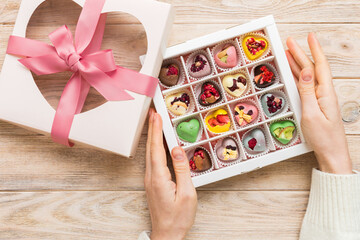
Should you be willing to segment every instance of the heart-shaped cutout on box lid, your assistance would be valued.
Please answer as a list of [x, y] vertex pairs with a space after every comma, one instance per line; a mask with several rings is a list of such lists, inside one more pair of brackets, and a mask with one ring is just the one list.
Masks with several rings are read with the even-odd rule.
[[268, 46], [268, 42], [265, 38], [260, 36], [251, 35], [245, 37], [242, 42], [242, 46], [245, 54], [248, 59], [252, 61], [257, 59], [261, 57], [267, 50]]
[[[81, 143], [128, 157], [134, 156], [143, 123], [147, 113], [146, 109], [150, 106], [151, 98], [144, 95], [127, 92], [135, 99], [131, 101], [109, 101], [89, 111], [75, 115], [69, 136], [70, 142]], [[5, 58], [0, 76], [2, 85], [0, 91], [0, 109], [0, 119], [32, 129], [37, 132], [50, 134], [52, 127], [55, 113], [54, 109], [44, 97], [35, 82], [30, 71], [19, 62], [17, 57], [12, 56]], [[147, 42], [148, 46], [146, 57], [141, 68], [140, 73], [158, 78], [156, 68], [160, 66], [162, 60], [159, 53], [161, 47], [158, 43], [163, 41], [170, 31], [172, 12], [169, 4], [143, 0], [135, 0], [130, 4], [125, 0], [107, 1], [102, 13], [115, 12], [125, 12], [136, 17], [142, 23], [149, 38]], [[19, 37], [25, 37], [26, 30], [31, 17], [37, 8], [43, 1], [29, 1], [23, 0], [21, 4], [16, 21], [13, 34]], [[86, 1], [72, 0], [82, 7]], [[144, 11], [141, 9], [156, 9], [160, 12]], [[124, 118], [124, 109], [131, 109]], [[49, 30], [48, 34], [55, 30], [57, 26]], [[133, 31], [133, 26], [127, 28]], [[125, 34], [120, 30], [118, 34]]]

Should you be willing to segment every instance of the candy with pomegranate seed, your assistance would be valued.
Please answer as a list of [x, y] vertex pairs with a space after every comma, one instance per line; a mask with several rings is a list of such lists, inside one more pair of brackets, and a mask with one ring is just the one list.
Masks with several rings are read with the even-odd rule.
[[263, 131], [262, 130], [257, 128], [257, 129], [252, 130], [245, 135], [243, 141], [244, 146], [248, 153], [253, 154], [258, 154], [263, 152], [266, 151], [267, 148], [265, 136]]
[[270, 86], [273, 84], [274, 84], [276, 78], [275, 74], [268, 65], [263, 64], [255, 67], [254, 72], [254, 81], [255, 85], [259, 88], [265, 88]]
[[235, 67], [238, 63], [238, 58], [236, 49], [233, 45], [229, 44], [225, 44], [222, 48], [218, 48], [220, 49], [215, 53], [215, 61], [218, 66], [222, 68], [231, 68]]
[[201, 148], [196, 148], [194, 152], [193, 153], [192, 157], [190, 157], [189, 164], [191, 170], [195, 172], [200, 172], [205, 171], [211, 168], [212, 164], [211, 159], [208, 153], [205, 149]]
[[200, 54], [193, 56], [187, 63], [187, 68], [190, 76], [194, 78], [201, 78], [211, 74], [211, 68], [210, 63], [207, 57], [206, 56], [202, 54]]
[[245, 92], [247, 84], [247, 81], [245, 75], [241, 73], [237, 73], [239, 74], [229, 75], [227, 75], [223, 78], [222, 83], [223, 86], [226, 92], [230, 94], [231, 96], [235, 97], [239, 97]]
[[215, 104], [220, 101], [221, 101], [221, 98], [220, 91], [217, 85], [211, 82], [206, 82], [202, 85], [200, 94], [198, 98], [200, 105], [205, 106], [209, 106]]
[[180, 72], [179, 68], [180, 67], [173, 63], [162, 67], [160, 73], [159, 78], [162, 83], [166, 86], [170, 87], [174, 86], [178, 83], [179, 79]]
[[234, 115], [237, 122], [240, 126], [244, 126], [249, 124], [256, 120], [258, 116], [258, 111], [257, 107], [250, 103], [240, 103], [236, 105], [234, 109]]
[[217, 110], [212, 112], [208, 114], [206, 118], [205, 117], [205, 122], [207, 127], [210, 132], [218, 134], [221, 133], [229, 131], [231, 126], [230, 119], [228, 112], [224, 109], [219, 109]]
[[253, 60], [255, 60], [261, 57], [266, 51], [268, 47], [268, 43], [266, 39], [260, 36], [251, 35], [244, 38], [242, 44], [243, 49], [247, 58], [252, 61]]
[[218, 159], [222, 160], [223, 161], [231, 161], [239, 159], [240, 155], [239, 153], [239, 149], [238, 145], [234, 139], [229, 137], [227, 137], [222, 140], [219, 141], [221, 141], [219, 146], [217, 147], [216, 152]]
[[190, 103], [190, 96], [185, 92], [180, 92], [178, 93], [177, 93], [167, 96], [165, 100], [166, 105], [170, 112], [177, 116], [179, 116], [183, 115], [188, 111]]
[[271, 117], [281, 112], [282, 112], [283, 109], [285, 105], [285, 98], [276, 93], [269, 93], [264, 95], [261, 98], [261, 104], [265, 114], [267, 117]]

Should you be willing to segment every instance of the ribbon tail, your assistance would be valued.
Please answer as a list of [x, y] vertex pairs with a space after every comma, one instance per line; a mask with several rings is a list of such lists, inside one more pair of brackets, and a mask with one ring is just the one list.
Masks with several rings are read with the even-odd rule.
[[56, 142], [66, 146], [72, 147], [74, 144], [69, 141], [69, 136], [73, 120], [77, 110], [80, 97], [81, 89], [81, 83], [82, 79], [79, 73], [75, 73], [71, 78], [65, 87], [64, 91], [61, 97], [55, 116], [52, 127], [51, 135], [54, 142]]
[[90, 85], [84, 78], [82, 78], [81, 83], [81, 90], [79, 100], [77, 105], [76, 114], [82, 113], [81, 112], [83, 108], [88, 94], [91, 86]]
[[127, 90], [153, 98], [155, 94], [158, 83], [158, 79], [151, 76], [145, 75], [132, 70], [128, 69], [118, 66], [117, 70], [109, 73], [107, 73], [111, 78], [116, 79], [121, 79], [118, 81], [116, 81], [116, 84], [119, 88]]
[[101, 48], [102, 43], [104, 34], [107, 16], [106, 12], [105, 14], [101, 14], [98, 24], [93, 37], [92, 40], [88, 46], [84, 51], [82, 54], [83, 56], [99, 51]]
[[7, 50], [7, 54], [18, 55], [16, 56], [35, 57], [41, 56], [43, 55], [56, 54], [56, 51], [54, 47], [45, 43], [38, 41], [25, 38], [16, 36], [10, 36]]

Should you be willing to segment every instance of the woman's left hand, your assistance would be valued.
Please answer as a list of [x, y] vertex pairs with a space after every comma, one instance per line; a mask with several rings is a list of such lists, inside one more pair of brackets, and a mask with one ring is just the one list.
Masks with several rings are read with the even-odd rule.
[[197, 206], [197, 195], [191, 179], [188, 159], [183, 149], [179, 147], [174, 148], [171, 152], [176, 179], [176, 183], [172, 181], [170, 172], [167, 166], [166, 154], [163, 143], [162, 122], [161, 116], [152, 109], [150, 111], [148, 137], [146, 152], [146, 163], [145, 186], [152, 224], [151, 240], [171, 239], [173, 240], [184, 239], [194, 222]]

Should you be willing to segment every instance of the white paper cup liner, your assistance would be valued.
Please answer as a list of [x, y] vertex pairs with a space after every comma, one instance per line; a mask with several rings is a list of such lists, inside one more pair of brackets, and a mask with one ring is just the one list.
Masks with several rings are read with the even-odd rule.
[[[269, 139], [269, 137], [266, 131], [263, 126], [260, 126], [250, 129], [244, 133], [241, 139], [241, 142], [243, 145], [245, 153], [249, 158], [255, 158], [263, 156], [269, 153], [270, 150], [269, 147], [271, 139]], [[266, 145], [266, 150], [260, 153], [256, 154], [249, 153], [245, 146], [244, 141], [245, 137], [252, 131], [256, 129], [259, 129], [264, 133]]]
[[167, 66], [171, 64], [174, 64], [178, 66], [179, 68], [179, 79], [177, 84], [173, 86], [168, 86], [162, 83], [159, 76], [159, 82], [160, 86], [161, 86], [166, 89], [170, 89], [180, 85], [184, 84], [185, 80], [185, 71], [184, 71], [182, 63], [179, 60], [175, 59], [168, 59], [163, 61], [162, 67]]
[[[215, 70], [214, 70], [211, 58], [207, 52], [208, 51], [202, 50], [198, 50], [192, 53], [188, 56], [185, 64], [189, 79], [192, 80], [200, 80], [208, 77], [214, 75]], [[204, 76], [200, 78], [197, 78], [190, 75], [190, 70], [191, 66], [189, 67], [190, 62], [196, 55], [200, 55], [199, 54], [203, 55], [207, 57], [208, 63], [211, 69], [211, 73], [208, 75]]]
[[[191, 178], [192, 177], [193, 177], [206, 174], [213, 171], [215, 168], [214, 158], [213, 157], [207, 149], [201, 146], [197, 146], [193, 148], [190, 148], [192, 149], [186, 151], [186, 154], [188, 158], [189, 162], [193, 156], [196, 149], [201, 149], [207, 152], [207, 153], [210, 158], [212, 166], [208, 170], [204, 171], [196, 172], [190, 169]], [[190, 165], [189, 166], [190, 168]]]
[[[221, 135], [225, 133], [227, 133], [235, 129], [234, 124], [231, 120], [230, 112], [229, 111], [226, 106], [221, 106], [223, 107], [217, 107], [219, 108], [212, 109], [208, 112], [207, 113], [204, 118], [204, 126], [208, 132], [209, 133], [209, 137], [213, 137]], [[228, 113], [230, 121], [230, 127], [228, 131], [220, 133], [215, 133], [208, 129], [206, 122], [206, 118], [211, 114], [220, 109], [224, 109]]]
[[[225, 94], [229, 100], [229, 101], [243, 97], [249, 95], [251, 87], [250, 87], [252, 83], [251, 84], [251, 79], [250, 77], [245, 70], [240, 70], [236, 71], [232, 72], [234, 73], [229, 72], [229, 74], [227, 74], [221, 77], [221, 83], [222, 87], [224, 90]], [[239, 73], [243, 74], [246, 78], [246, 83], [247, 83], [245, 91], [243, 92], [241, 96], [237, 97], [233, 96], [225, 90], [225, 87], [223, 85], [223, 78], [229, 75], [233, 75], [237, 74]]]
[[[289, 118], [282, 118], [284, 119], [279, 119], [268, 123], [269, 128], [271, 137], [274, 144], [277, 149], [283, 149], [288, 148], [297, 144], [300, 139], [300, 129], [297, 123], [293, 119]], [[283, 144], [278, 141], [274, 136], [273, 137], [271, 133], [270, 126], [271, 124], [276, 122], [280, 122], [281, 121], [290, 121], [294, 123], [296, 128], [295, 131], [295, 136], [293, 136], [293, 139], [287, 144]]]
[[[234, 121], [236, 122], [236, 126], [239, 130], [240, 129], [254, 125], [260, 122], [261, 118], [261, 110], [258, 105], [253, 99], [249, 98], [247, 99], [241, 100], [237, 102], [230, 104], [231, 110], [233, 114], [234, 118]], [[242, 103], [244, 103], [255, 106], [256, 107], [258, 111], [258, 115], [256, 119], [250, 123], [244, 126], [240, 126], [235, 117], [235, 106]]]
[[[215, 66], [223, 72], [228, 71], [232, 71], [232, 70], [241, 66], [242, 66], [241, 50], [240, 50], [238, 45], [236, 41], [234, 40], [228, 40], [221, 42], [212, 48], [211, 52], [212, 58], [214, 62]], [[238, 60], [237, 65], [231, 68], [223, 68], [218, 65], [215, 60], [216, 54], [222, 50], [222, 48], [227, 44], [228, 44], [235, 47], [237, 54]]]
[[[197, 105], [199, 109], [203, 110], [206, 109], [213, 108], [225, 102], [225, 97], [223, 93], [222, 89], [218, 82], [214, 80], [209, 80], [197, 84], [194, 88], [194, 92], [196, 100]], [[208, 106], [204, 106], [200, 104], [199, 100], [199, 96], [201, 92], [202, 88], [202, 86], [206, 83], [210, 83], [216, 86], [218, 89], [221, 99], [221, 100], [214, 104], [212, 104]]]
[[[251, 63], [257, 62], [265, 58], [270, 55], [271, 49], [271, 43], [269, 39], [261, 32], [251, 32], [245, 34], [240, 37], [239, 38], [239, 44], [241, 47], [241, 53], [246, 62]], [[263, 38], [267, 41], [268, 45], [266, 51], [258, 58], [254, 60], [252, 60], [248, 59], [247, 55], [246, 55], [242, 45], [244, 39], [249, 36], [261, 37]]]
[[[174, 131], [178, 141], [184, 146], [190, 146], [201, 140], [203, 133], [204, 129], [203, 128], [203, 124], [199, 116], [197, 115], [190, 117], [174, 122]], [[200, 125], [200, 127], [198, 135], [196, 141], [193, 143], [187, 142], [181, 139], [180, 138], [178, 135], [176, 130], [178, 125], [183, 122], [187, 122], [191, 120], [192, 119], [197, 119], [199, 121]]]
[[187, 93], [190, 98], [190, 103], [187, 110], [185, 114], [181, 115], [176, 115], [172, 112], [171, 112], [167, 106], [166, 107], [168, 111], [168, 112], [172, 118], [176, 118], [188, 115], [194, 112], [196, 103], [195, 104], [195, 99], [194, 99], [192, 94], [190, 90], [186, 88], [182, 89], [175, 90], [172, 92], [170, 92], [165, 95], [164, 96], [165, 106], [166, 104], [166, 98], [174, 94], [181, 93]]
[[[218, 140], [217, 141], [213, 149], [214, 149], [214, 154], [216, 158], [216, 159], [220, 166], [224, 167], [234, 165], [243, 161], [243, 160], [240, 150], [241, 152], [241, 146], [237, 139], [235, 137], [231, 136], [227, 136], [227, 137], [222, 138]], [[217, 148], [221, 146], [220, 143], [226, 138], [230, 138], [234, 140], [237, 145], [239, 153], [238, 159], [232, 160], [222, 160], [218, 158], [217, 153]]]
[[[271, 86], [273, 86], [279, 84], [280, 80], [280, 74], [279, 76], [278, 72], [275, 67], [271, 64], [267, 62], [263, 63], [260, 63], [253, 66], [251, 72], [250, 76], [251, 80], [251, 82], [256, 90], [261, 91]], [[254, 81], [255, 75], [255, 68], [261, 65], [264, 65], [268, 67], [274, 74], [275, 75], [275, 79], [273, 84], [267, 87], [263, 88], [258, 88]]]
[[[276, 116], [280, 115], [287, 112], [289, 109], [289, 100], [285, 93], [283, 91], [279, 90], [272, 90], [274, 91], [266, 92], [264, 93], [259, 96], [259, 101], [263, 114], [264, 115], [266, 119], [271, 119]], [[267, 95], [268, 94], [274, 94], [279, 96], [282, 97], [285, 101], [283, 108], [270, 117], [271, 116], [267, 116], [263, 107], [262, 102], [261, 100], [263, 96]]]

